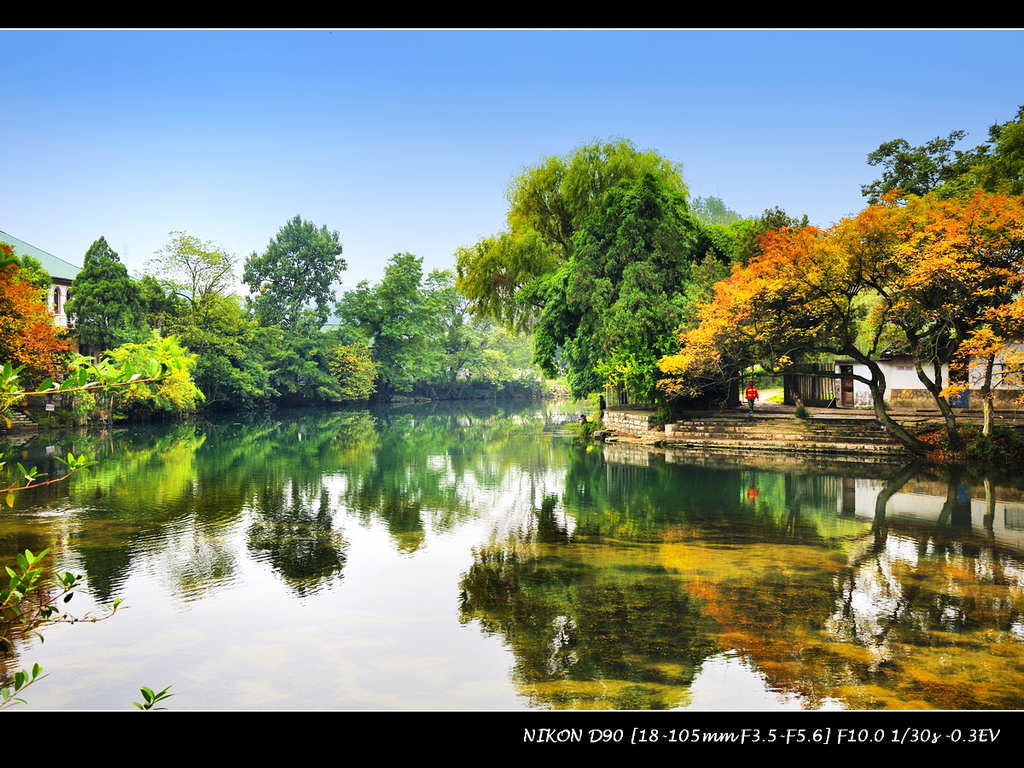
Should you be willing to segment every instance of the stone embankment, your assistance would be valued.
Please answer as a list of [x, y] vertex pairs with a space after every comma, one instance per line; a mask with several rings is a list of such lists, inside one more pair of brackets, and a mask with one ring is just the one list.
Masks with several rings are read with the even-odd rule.
[[905, 447], [887, 433], [873, 418], [832, 416], [799, 419], [787, 414], [708, 413], [694, 416], [666, 425], [664, 431], [651, 429], [649, 411], [608, 411], [603, 422], [607, 431], [603, 436], [608, 443], [625, 442], [659, 448], [697, 449], [726, 454], [745, 454], [783, 453], [813, 457], [841, 457], [864, 462], [890, 462], [909, 455]]
[[636, 435], [644, 434], [650, 430], [653, 424], [653, 413], [649, 411], [635, 410], [605, 410], [603, 417], [604, 427], [617, 434]]

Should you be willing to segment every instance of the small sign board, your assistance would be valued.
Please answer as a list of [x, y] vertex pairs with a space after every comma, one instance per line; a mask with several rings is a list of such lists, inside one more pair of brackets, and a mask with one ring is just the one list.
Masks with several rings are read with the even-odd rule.
[[46, 403], [45, 405], [45, 409], [47, 412], [51, 412], [55, 410], [55, 404], [51, 403]]

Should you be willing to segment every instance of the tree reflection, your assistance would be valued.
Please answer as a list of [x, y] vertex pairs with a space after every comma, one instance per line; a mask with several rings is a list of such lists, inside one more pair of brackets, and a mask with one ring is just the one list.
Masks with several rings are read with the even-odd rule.
[[[700, 665], [716, 648], [710, 634], [714, 624], [701, 613], [697, 603], [678, 582], [663, 578], [663, 569], [629, 561], [594, 564], [590, 550], [568, 544], [564, 528], [543, 522], [550, 514], [542, 507], [533, 540], [517, 540], [505, 546], [485, 547], [474, 553], [474, 563], [460, 582], [460, 622], [477, 621], [486, 633], [502, 635], [515, 654], [515, 676], [519, 687], [535, 704], [562, 707], [663, 708], [680, 705], [686, 699], [688, 687]], [[550, 510], [553, 499], [545, 500]]]
[[340, 578], [346, 559], [346, 545], [342, 535], [334, 530], [329, 495], [326, 489], [321, 489], [318, 505], [313, 506], [294, 487], [288, 495], [284, 488], [267, 486], [260, 492], [254, 504], [256, 518], [248, 530], [248, 549], [258, 559], [266, 559], [300, 597], [312, 594], [325, 583], [336, 577]]
[[[600, 456], [580, 452], [571, 458], [562, 519], [549, 498], [535, 512], [535, 524], [474, 553], [474, 562], [460, 583], [461, 621], [477, 620], [485, 632], [502, 635], [516, 656], [514, 675], [520, 690], [536, 704], [551, 706], [663, 707], [686, 704], [690, 683], [707, 655], [737, 651], [761, 673], [768, 688], [797, 696], [810, 708], [835, 700], [853, 708], [1019, 708], [1024, 702], [1024, 568], [1021, 553], [994, 546], [989, 522], [983, 536], [971, 527], [971, 490], [962, 471], [924, 479], [918, 466], [901, 468], [885, 481], [867, 481], [858, 491], [871, 506], [858, 511], [841, 478], [797, 474], [718, 470], [653, 463], [608, 469]], [[985, 520], [994, 519], [991, 489], [985, 502]]]
[[[120, 596], [129, 577], [156, 577], [184, 600], [208, 595], [243, 577], [245, 557], [278, 576], [290, 595], [309, 596], [343, 580], [355, 525], [380, 526], [398, 552], [419, 555], [435, 536], [486, 514], [495, 527], [490, 545], [479, 547], [459, 583], [460, 618], [504, 639], [515, 656], [515, 684], [536, 706], [645, 708], [683, 705], [706, 657], [723, 652], [738, 653], [772, 690], [796, 694], [810, 707], [834, 700], [853, 707], [1024, 707], [1024, 490], [1001, 478], [973, 478], [966, 470], [932, 475], [915, 468], [822, 471], [817, 466], [722, 460], [583, 447], [547, 433], [541, 413], [518, 414], [482, 404], [468, 409], [434, 405], [382, 410], [315, 411], [64, 437], [58, 452], [94, 453], [101, 464], [66, 484], [27, 491], [4, 514], [0, 550], [53, 547], [64, 566], [81, 571], [100, 602]], [[47, 460], [45, 441], [20, 446], [30, 464]]]

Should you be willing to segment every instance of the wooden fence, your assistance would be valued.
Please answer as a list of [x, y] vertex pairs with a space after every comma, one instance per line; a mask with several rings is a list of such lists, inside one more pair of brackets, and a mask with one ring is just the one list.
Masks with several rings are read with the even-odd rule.
[[[808, 406], [821, 407], [835, 406], [838, 393], [837, 380], [834, 376], [824, 376], [819, 374], [835, 374], [835, 367], [831, 364], [802, 365], [801, 369], [783, 376], [784, 404], [796, 405], [792, 392], [797, 392], [803, 403]], [[811, 371], [820, 372], [815, 376]]]

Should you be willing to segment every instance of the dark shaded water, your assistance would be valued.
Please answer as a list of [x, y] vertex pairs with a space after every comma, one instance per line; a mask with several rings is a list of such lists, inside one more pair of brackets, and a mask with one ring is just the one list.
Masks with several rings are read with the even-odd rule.
[[45, 644], [23, 639], [0, 671], [39, 662], [51, 674], [28, 695], [30, 709], [129, 708], [141, 685], [174, 687], [173, 709], [499, 709], [543, 707], [771, 709], [790, 708], [1024, 708], [1024, 491], [1012, 484], [877, 468], [852, 471], [758, 461], [750, 463], [685, 454], [653, 455], [624, 446], [577, 446], [559, 424], [565, 417], [549, 407], [430, 406], [370, 411], [306, 411], [254, 420], [126, 429], [103, 435], [53, 435], [0, 449], [21, 461], [57, 471], [47, 453], [92, 452], [101, 463], [60, 485], [21, 493], [0, 514], [0, 563], [19, 550], [52, 547], [59, 565], [85, 575], [91, 594], [75, 597], [78, 612], [122, 598], [127, 609], [105, 622], [48, 628]]

